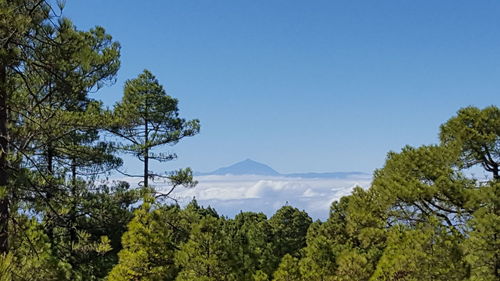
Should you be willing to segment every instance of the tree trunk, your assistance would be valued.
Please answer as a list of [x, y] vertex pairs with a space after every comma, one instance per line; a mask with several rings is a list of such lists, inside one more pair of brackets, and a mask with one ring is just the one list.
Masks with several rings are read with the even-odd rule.
[[[52, 189], [53, 191], [53, 181], [52, 177], [54, 176], [54, 166], [53, 162], [54, 156], [54, 150], [51, 144], [48, 144], [47, 149], [47, 171], [51, 179], [46, 187], [46, 197], [49, 204], [53, 198]], [[51, 244], [53, 246], [55, 245], [54, 240], [54, 217], [51, 210], [48, 210], [46, 216], [47, 216], [46, 225], [46, 233]]]
[[145, 141], [144, 146], [145, 144], [144, 151], [144, 187], [148, 187], [149, 169], [149, 160], [148, 133], [148, 123], [146, 118], [145, 127]]
[[8, 179], [8, 160], [7, 156], [9, 151], [8, 142], [8, 117], [7, 100], [8, 96], [7, 85], [7, 71], [5, 65], [1, 65], [0, 68], [0, 187], [5, 188], [6, 191], [0, 201], [0, 254], [7, 253], [8, 251], [8, 225], [10, 216], [9, 209], [9, 200]]
[[71, 166], [71, 200], [71, 206], [69, 215], [70, 229], [69, 228], [70, 236], [70, 241], [77, 243], [76, 222], [77, 202], [78, 200], [77, 181], [76, 162], [73, 158]]
[[53, 149], [51, 144], [49, 144], [47, 150], [47, 170], [50, 176], [53, 176], [54, 174], [53, 167], [54, 149]]
[[69, 264], [70, 264], [72, 269], [71, 272], [71, 280], [75, 280], [75, 272], [77, 268], [76, 258], [75, 251], [73, 245], [78, 243], [78, 239], [76, 227], [76, 217], [78, 197], [77, 182], [77, 171], [76, 160], [72, 158], [71, 169], [71, 199], [70, 203], [71, 205], [69, 213], [69, 230], [70, 250]]

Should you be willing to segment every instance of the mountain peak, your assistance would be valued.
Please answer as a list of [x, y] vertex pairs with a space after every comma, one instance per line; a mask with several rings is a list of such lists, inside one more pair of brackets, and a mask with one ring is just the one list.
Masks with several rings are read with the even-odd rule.
[[228, 174], [237, 175], [257, 175], [272, 176], [276, 176], [280, 175], [279, 173], [266, 164], [260, 163], [251, 159], [247, 158], [247, 159], [226, 167], [220, 168], [209, 174], [216, 175], [224, 175]]
[[341, 172], [319, 173], [297, 173], [281, 174], [269, 166], [265, 164], [255, 161], [249, 158], [244, 160], [236, 163], [229, 166], [220, 168], [212, 172], [208, 173], [195, 173], [196, 176], [211, 175], [247, 175], [270, 176], [276, 176], [292, 178], [342, 178], [369, 176], [368, 174], [360, 172]]

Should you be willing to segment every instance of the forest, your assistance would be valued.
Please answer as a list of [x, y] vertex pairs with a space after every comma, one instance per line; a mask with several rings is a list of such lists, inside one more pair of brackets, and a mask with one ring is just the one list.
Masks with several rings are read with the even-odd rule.
[[[177, 99], [168, 95], [158, 79], [148, 70], [125, 82], [122, 99], [110, 109], [95, 97], [102, 88], [114, 83], [120, 64], [120, 46], [102, 26], [80, 31], [69, 19], [62, 16], [63, 3], [37, 0], [0, 0], [0, 280], [131, 280], [276, 281], [447, 280], [494, 281], [500, 279], [500, 174], [500, 108], [494, 105], [483, 108], [463, 107], [439, 128], [439, 143], [417, 147], [405, 146], [398, 152], [389, 152], [383, 167], [375, 171], [370, 188], [355, 187], [352, 194], [332, 203], [327, 221], [313, 221], [306, 212], [290, 206], [284, 206], [269, 218], [262, 213], [242, 212], [232, 218], [218, 214], [214, 208], [201, 206], [194, 200], [186, 206], [180, 206], [171, 195], [177, 188], [196, 188], [196, 181], [190, 168], [167, 173], [153, 172], [150, 167], [151, 161], [166, 162], [178, 157], [164, 149], [200, 132], [200, 121], [181, 118]], [[106, 180], [123, 166], [126, 153], [143, 163], [140, 188], [126, 181]], [[156, 191], [154, 181], [168, 181], [169, 190]]]

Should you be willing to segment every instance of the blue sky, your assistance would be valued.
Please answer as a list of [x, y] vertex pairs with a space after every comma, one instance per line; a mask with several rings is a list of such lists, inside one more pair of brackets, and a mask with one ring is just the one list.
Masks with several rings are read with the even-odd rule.
[[[381, 167], [389, 150], [398, 150], [406, 144], [417, 146], [436, 142], [439, 127], [461, 107], [472, 105], [482, 107], [498, 103], [500, 90], [500, 1], [424, 0], [361, 1], [221, 0], [136, 1], [98, 0], [71, 1], [66, 2], [65, 14], [82, 30], [100, 24], [122, 44], [122, 65], [116, 85], [102, 90], [97, 96], [110, 106], [121, 97], [124, 80], [136, 77], [145, 67], [153, 72], [171, 95], [179, 99], [182, 117], [201, 119], [202, 133], [168, 149], [179, 154], [179, 160], [156, 167], [164, 171], [187, 166], [199, 171], [209, 171], [248, 158], [268, 164], [280, 172], [372, 171]], [[128, 164], [128, 170], [135, 170], [134, 162]]]

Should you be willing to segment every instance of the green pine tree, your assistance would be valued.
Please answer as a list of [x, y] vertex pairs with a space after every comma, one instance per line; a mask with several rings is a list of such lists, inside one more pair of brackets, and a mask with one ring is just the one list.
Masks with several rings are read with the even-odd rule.
[[[154, 153], [153, 149], [166, 145], [174, 145], [183, 138], [195, 135], [199, 132], [200, 126], [198, 120], [186, 120], [179, 117], [178, 106], [178, 101], [167, 94], [154, 75], [150, 72], [146, 70], [135, 79], [125, 81], [124, 95], [121, 101], [115, 105], [114, 111], [118, 121], [111, 131], [123, 139], [125, 143], [120, 147], [123, 151], [135, 155], [139, 160], [143, 162], [143, 186], [149, 187], [149, 178], [162, 177], [162, 175], [151, 172], [149, 166], [151, 160], [156, 160], [162, 162], [168, 161], [177, 157], [172, 153]], [[189, 170], [185, 171], [181, 171], [176, 175], [178, 180], [182, 178], [179, 175], [187, 174], [182, 183], [189, 186], [193, 184]], [[167, 197], [172, 190], [166, 192]], [[177, 186], [173, 184], [173, 189]]]

